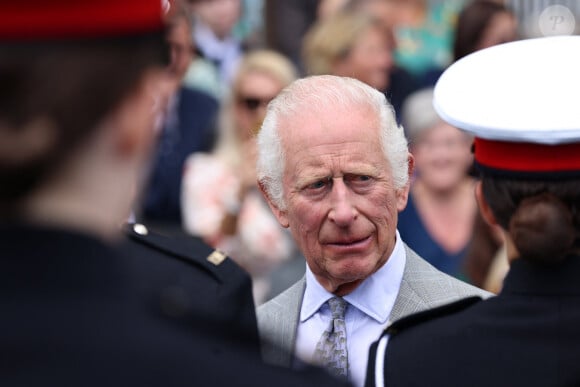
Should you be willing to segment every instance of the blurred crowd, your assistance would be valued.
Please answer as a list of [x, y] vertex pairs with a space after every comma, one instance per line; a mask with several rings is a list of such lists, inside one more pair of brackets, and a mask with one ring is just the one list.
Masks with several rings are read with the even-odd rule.
[[172, 10], [168, 39], [172, 51], [163, 96], [159, 100], [159, 115], [156, 127], [158, 142], [156, 157], [150, 165], [145, 191], [134, 207], [132, 217], [167, 233], [183, 232], [201, 237], [209, 244], [227, 253], [252, 275], [256, 305], [267, 301], [304, 274], [305, 263], [288, 231], [278, 225], [258, 189], [255, 172], [256, 143], [255, 136], [262, 122], [267, 104], [286, 86], [297, 78], [310, 75], [331, 74], [356, 78], [383, 92], [394, 107], [398, 123], [403, 124], [415, 161], [415, 172], [408, 206], [399, 216], [399, 230], [406, 243], [437, 268], [456, 277], [494, 292], [499, 290], [507, 265], [500, 235], [481, 220], [473, 194], [475, 176], [472, 171], [471, 138], [439, 119], [432, 106], [432, 89], [439, 76], [448, 65], [474, 51], [520, 38], [516, 14], [500, 0], [308, 0], [286, 1], [240, 0], [173, 0], [167, 3]]
[[580, 36], [535, 39], [528, 18], [537, 19], [540, 30], [574, 35], [575, 19], [562, 11], [580, 13], [580, 9], [558, 5], [537, 13], [539, 0], [495, 0], [127, 0], [56, 1], [44, 6], [37, 0], [0, 3], [0, 262], [0, 304], [6, 307], [1, 339], [0, 385], [138, 385], [316, 386], [453, 385], [452, 379], [471, 385], [578, 385], [578, 344], [580, 252], [579, 180], [580, 170], [580, 122], [576, 113]]

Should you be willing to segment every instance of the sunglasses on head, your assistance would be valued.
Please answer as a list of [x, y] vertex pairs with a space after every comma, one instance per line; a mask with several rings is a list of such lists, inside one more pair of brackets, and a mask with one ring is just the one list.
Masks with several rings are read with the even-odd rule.
[[273, 97], [269, 98], [264, 98], [249, 96], [240, 96], [238, 99], [238, 103], [244, 107], [248, 110], [253, 111], [257, 110], [260, 107], [266, 107], [269, 102], [273, 99]]

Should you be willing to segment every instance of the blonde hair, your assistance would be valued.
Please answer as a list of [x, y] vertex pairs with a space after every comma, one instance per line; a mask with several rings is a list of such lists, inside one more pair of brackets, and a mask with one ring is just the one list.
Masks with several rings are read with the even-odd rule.
[[218, 137], [216, 147], [216, 154], [218, 154], [232, 165], [238, 165], [241, 160], [240, 147], [240, 141], [237, 134], [236, 125], [234, 118], [234, 107], [236, 95], [239, 89], [242, 79], [249, 74], [254, 73], [260, 73], [272, 78], [279, 82], [282, 89], [294, 81], [297, 77], [297, 71], [292, 62], [283, 55], [271, 50], [261, 49], [252, 51], [245, 55], [239, 65], [234, 78], [229, 96], [227, 96], [223, 104], [219, 119], [219, 126]]
[[333, 67], [337, 60], [345, 58], [358, 40], [365, 32], [374, 27], [380, 27], [378, 21], [371, 16], [361, 12], [347, 11], [343, 11], [322, 20], [313, 25], [304, 37], [302, 54], [307, 73], [313, 75], [333, 74]]
[[296, 79], [297, 73], [293, 64], [283, 55], [271, 50], [264, 50], [256, 50], [249, 53], [244, 57], [237, 70], [233, 83], [233, 91], [237, 92], [242, 78], [249, 73], [257, 72], [265, 74], [275, 79], [284, 87], [288, 85]]

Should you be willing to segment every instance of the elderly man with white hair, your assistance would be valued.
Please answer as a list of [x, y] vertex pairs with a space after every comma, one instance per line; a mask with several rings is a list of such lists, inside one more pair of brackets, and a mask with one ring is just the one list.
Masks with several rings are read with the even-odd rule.
[[310, 362], [326, 366], [333, 374], [350, 379], [357, 386], [363, 385], [370, 345], [390, 322], [414, 312], [473, 295], [486, 296], [485, 292], [454, 279], [434, 269], [404, 244], [397, 232], [397, 215], [406, 205], [413, 165], [413, 157], [408, 150], [402, 127], [397, 126], [392, 107], [382, 93], [359, 81], [350, 78], [322, 75], [296, 81], [271, 102], [259, 136], [258, 178], [261, 189], [280, 224], [289, 228], [307, 263], [305, 276], [284, 292], [258, 309], [259, 325], [265, 361], [294, 368]]

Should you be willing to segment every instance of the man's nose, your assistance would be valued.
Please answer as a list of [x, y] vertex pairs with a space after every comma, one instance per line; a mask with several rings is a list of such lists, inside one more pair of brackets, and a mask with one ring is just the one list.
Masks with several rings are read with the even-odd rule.
[[353, 204], [353, 194], [342, 178], [335, 178], [333, 182], [331, 196], [331, 208], [329, 214], [329, 219], [340, 227], [345, 227], [350, 225], [356, 218], [358, 214], [354, 205]]

